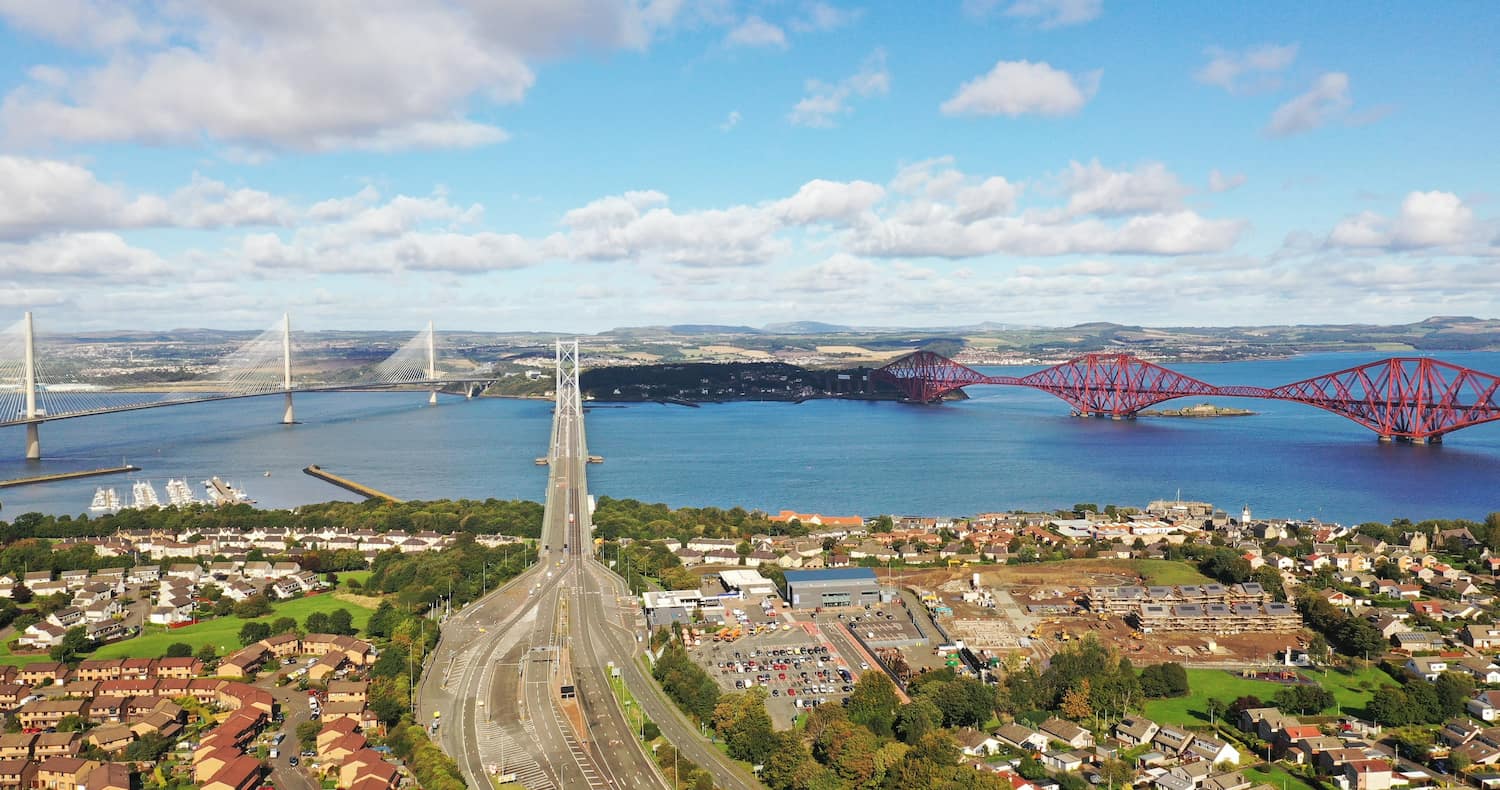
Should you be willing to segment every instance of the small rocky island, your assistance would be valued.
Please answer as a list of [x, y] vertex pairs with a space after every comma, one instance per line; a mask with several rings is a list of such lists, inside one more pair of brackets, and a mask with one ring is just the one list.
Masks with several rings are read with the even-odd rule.
[[1218, 406], [1210, 403], [1203, 403], [1178, 409], [1162, 410], [1147, 410], [1139, 412], [1139, 416], [1148, 417], [1170, 417], [1203, 418], [1247, 416], [1255, 415], [1253, 411], [1242, 409]]

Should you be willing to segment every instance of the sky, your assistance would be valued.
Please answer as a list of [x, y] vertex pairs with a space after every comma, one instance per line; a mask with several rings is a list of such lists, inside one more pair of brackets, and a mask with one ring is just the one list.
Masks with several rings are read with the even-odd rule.
[[982, 322], [1063, 326], [1095, 320], [1154, 326], [1411, 322], [1435, 315], [1500, 316], [1500, 47], [1500, 4], [1363, 2], [1147, 3], [1112, 0], [698, 0], [162, 0], [0, 0], [0, 324], [34, 310], [39, 330], [268, 327], [287, 311], [299, 329], [526, 330], [585, 332], [651, 324], [821, 321], [862, 326], [951, 326]]

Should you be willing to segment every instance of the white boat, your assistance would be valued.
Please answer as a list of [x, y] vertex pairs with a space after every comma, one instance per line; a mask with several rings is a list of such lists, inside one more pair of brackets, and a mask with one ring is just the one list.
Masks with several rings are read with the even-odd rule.
[[89, 509], [93, 512], [114, 512], [121, 509], [121, 502], [115, 489], [99, 487], [96, 491]]
[[176, 506], [186, 506], [195, 504], [199, 502], [184, 479], [169, 479], [165, 486], [170, 504]]
[[137, 481], [132, 485], [133, 507], [137, 509], [143, 509], [149, 507], [159, 507], [161, 503], [156, 491], [149, 481]]

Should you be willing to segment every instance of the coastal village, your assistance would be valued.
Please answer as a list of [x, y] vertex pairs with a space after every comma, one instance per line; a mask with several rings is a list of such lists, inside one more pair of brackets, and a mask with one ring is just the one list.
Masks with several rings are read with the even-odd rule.
[[[0, 788], [45, 788], [49, 790], [127, 790], [149, 784], [235, 790], [274, 786], [271, 760], [284, 750], [314, 786], [384, 790], [412, 783], [413, 778], [388, 749], [366, 739], [386, 730], [370, 708], [368, 671], [380, 653], [369, 641], [344, 634], [281, 632], [248, 643], [220, 657], [154, 656], [44, 660], [75, 631], [91, 644], [130, 643], [143, 628], [170, 629], [193, 624], [215, 600], [236, 604], [253, 598], [284, 601], [329, 593], [329, 575], [305, 569], [297, 560], [309, 552], [354, 552], [363, 564], [383, 552], [408, 553], [440, 551], [452, 545], [454, 535], [325, 529], [315, 531], [226, 530], [191, 535], [149, 530], [121, 530], [108, 537], [59, 540], [54, 549], [90, 546], [97, 557], [128, 557], [141, 563], [127, 567], [32, 572], [0, 578], [0, 598], [69, 601], [6, 637], [17, 664], [0, 659], [0, 708], [7, 726], [0, 738]], [[285, 742], [287, 723], [313, 722], [313, 737]], [[510, 536], [481, 536], [487, 546], [521, 542]], [[174, 772], [163, 774], [157, 767], [171, 763]]]
[[[617, 542], [655, 545], [698, 582], [693, 588], [647, 590], [641, 597], [642, 626], [669, 629], [726, 692], [764, 686], [773, 720], [790, 727], [820, 705], [845, 701], [864, 673], [884, 673], [901, 689], [939, 671], [1004, 685], [1015, 673], [1044, 670], [1058, 656], [1094, 643], [1140, 667], [1176, 664], [1192, 687], [1178, 704], [1151, 699], [1114, 715], [1005, 715], [956, 732], [963, 761], [1022, 790], [1061, 790], [1064, 776], [1172, 790], [1242, 790], [1283, 786], [1369, 790], [1463, 782], [1480, 788], [1500, 785], [1500, 630], [1493, 625], [1499, 556], [1468, 528], [1365, 528], [1233, 513], [1204, 502], [1158, 501], [1139, 509], [1087, 505], [1055, 513], [994, 512], [963, 518], [842, 516], [786, 511], [764, 517], [767, 531], [731, 538]], [[326, 786], [378, 790], [413, 782], [411, 772], [380, 743], [385, 727], [370, 708], [369, 669], [381, 653], [370, 641], [343, 633], [272, 633], [207, 661], [194, 656], [29, 660], [0, 668], [0, 704], [11, 727], [0, 738], [0, 788], [130, 788], [168, 757], [197, 787], [249, 790], [292, 768]], [[303, 566], [309, 553], [345, 552], [365, 565], [384, 555], [442, 552], [455, 546], [452, 532], [287, 528], [179, 533], [137, 529], [57, 542], [135, 564], [0, 577], [0, 597], [68, 596], [70, 602], [9, 635], [15, 656], [55, 648], [80, 626], [92, 641], [129, 643], [142, 628], [171, 629], [202, 615], [206, 589], [236, 604], [254, 597], [283, 602], [331, 594], [330, 575]], [[1434, 721], [1387, 723], [1380, 696], [1415, 692], [1413, 683], [1462, 695], [1453, 714]], [[1326, 689], [1330, 703], [1294, 711], [1287, 691]], [[296, 720], [318, 722], [306, 743], [281, 743]], [[1362, 656], [1349, 653], [1349, 625], [1377, 640]], [[486, 548], [525, 543], [512, 535], [475, 535]], [[277, 749], [294, 749], [305, 764], [276, 767]]]
[[[1466, 528], [1356, 529], [1333, 523], [1255, 517], [1247, 506], [1233, 516], [1207, 502], [1158, 501], [1138, 510], [1089, 506], [1072, 513], [988, 513], [966, 518], [832, 516], [783, 510], [769, 520], [806, 529], [745, 538], [656, 541], [701, 580], [698, 588], [647, 593], [641, 599], [649, 623], [676, 626], [711, 675], [722, 672], [724, 655], [781, 654], [787, 624], [845, 646], [837, 666], [887, 672], [901, 686], [942, 667], [994, 682], [1023, 666], [1044, 667], [1051, 658], [1088, 640], [1144, 666], [1167, 661], [1184, 667], [1194, 685], [1190, 707], [1149, 704], [1125, 717], [1001, 719], [962, 733], [963, 753], [976, 769], [1002, 774], [1015, 790], [1057, 788], [1057, 781], [1019, 767], [1031, 762], [1102, 785], [1104, 766], [1125, 760], [1132, 784], [1172, 790], [1242, 790], [1289, 777], [1300, 786], [1371, 790], [1462, 782], [1479, 787], [1500, 786], [1500, 629], [1495, 624], [1497, 554]], [[1415, 697], [1414, 682], [1451, 696], [1442, 720], [1383, 727], [1377, 697], [1394, 690]], [[770, 662], [730, 660], [725, 690], [768, 684], [771, 707], [804, 689], [794, 671], [788, 684], [775, 656]], [[1280, 690], [1326, 689], [1329, 702], [1299, 714], [1273, 702]], [[1373, 638], [1362, 655], [1352, 655], [1343, 629]], [[813, 705], [842, 696], [813, 676]], [[826, 586], [821, 598], [797, 591]]]

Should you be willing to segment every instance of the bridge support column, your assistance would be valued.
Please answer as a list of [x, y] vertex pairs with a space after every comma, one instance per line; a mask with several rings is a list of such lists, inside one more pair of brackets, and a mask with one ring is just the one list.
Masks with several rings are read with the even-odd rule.
[[1378, 437], [1378, 442], [1384, 444], [1393, 443], [1394, 437], [1390, 435], [1386, 434], [1379, 434]]
[[283, 369], [285, 397], [285, 409], [282, 424], [290, 425], [295, 423], [292, 389], [291, 368], [291, 358], [290, 321], [289, 314], [284, 314], [283, 327]]
[[[32, 313], [28, 311], [24, 315], [24, 416], [29, 419], [38, 417], [34, 334]], [[38, 423], [27, 423], [26, 460], [40, 460], [41, 454]]]
[[1414, 445], [1426, 445], [1429, 441], [1428, 437], [1422, 436], [1415, 436], [1410, 438], [1410, 442]]
[[[435, 344], [433, 323], [430, 320], [427, 329], [427, 376], [430, 381], [436, 379], [435, 362]], [[431, 392], [428, 402], [429, 406], [435, 406], [438, 402], [438, 388], [434, 387]]]

